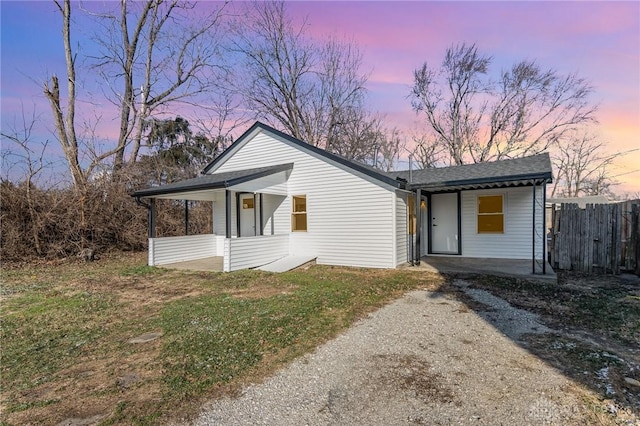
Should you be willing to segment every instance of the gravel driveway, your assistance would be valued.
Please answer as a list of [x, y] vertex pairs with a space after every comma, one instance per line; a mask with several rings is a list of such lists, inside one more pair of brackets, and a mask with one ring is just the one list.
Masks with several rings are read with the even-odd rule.
[[585, 422], [584, 411], [570, 381], [557, 371], [526, 351], [517, 341], [522, 334], [548, 332], [532, 314], [515, 308], [482, 290], [468, 289], [464, 281], [456, 281], [457, 285], [483, 309], [469, 310], [466, 305], [446, 294], [415, 290], [358, 322], [345, 333], [298, 360], [265, 382], [245, 388], [240, 397], [213, 401], [196, 421], [196, 425], [383, 425], [416, 424], [442, 425], [457, 424], [487, 425], [510, 424], [580, 424]]

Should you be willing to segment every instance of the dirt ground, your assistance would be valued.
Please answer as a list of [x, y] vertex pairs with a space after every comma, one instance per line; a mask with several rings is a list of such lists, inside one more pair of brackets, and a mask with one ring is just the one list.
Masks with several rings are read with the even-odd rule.
[[[312, 355], [303, 357], [265, 383], [244, 389], [240, 398], [235, 385], [214, 390], [220, 397], [199, 420], [199, 424], [301, 424], [292, 420], [313, 424], [447, 424], [460, 423], [482, 424], [511, 423], [542, 424], [640, 424], [640, 389], [625, 379], [640, 380], [640, 339], [637, 321], [628, 325], [623, 321], [640, 319], [640, 281], [632, 279], [570, 276], [561, 280], [556, 295], [521, 290], [508, 284], [498, 287], [494, 278], [470, 280], [464, 285], [447, 285], [408, 295], [371, 316]], [[45, 401], [40, 405], [20, 408], [5, 416], [5, 407], [0, 407], [0, 416], [13, 424], [56, 424], [45, 419], [67, 418], [62, 424], [100, 424], [109, 416], [112, 423], [131, 423], [131, 419], [118, 419], [117, 411], [134, 405], [147, 406], [160, 399], [162, 370], [160, 340], [138, 345], [127, 343], [145, 330], [136, 330], [135, 324], [118, 330], [120, 318], [115, 317], [103, 326], [117, 331], [109, 344], [83, 347], [82, 364], [55, 372], [56, 379], [29, 387], [22, 394], [23, 401]], [[84, 295], [109, 294], [123, 303], [122, 318], [138, 318], [141, 324], [158, 315], [165, 302], [197, 295], [204, 290], [193, 282], [208, 275], [189, 274], [189, 283], [178, 273], [155, 275], [136, 272], [144, 256], [121, 262], [132, 265], [129, 274], [115, 274], [111, 271], [73, 281], [73, 291]], [[227, 294], [242, 298], [265, 298], [283, 292], [265, 280], [258, 287], [245, 289], [231, 286]], [[299, 369], [306, 381], [291, 393], [287, 389]], [[597, 320], [573, 318], [578, 308], [593, 313]], [[109, 355], [111, 347], [129, 348], [117, 359]], [[385, 412], [371, 412], [359, 402], [369, 401], [367, 407], [391, 407]], [[67, 292], [68, 283], [54, 285], [49, 291]], [[336, 354], [342, 357], [316, 367], [316, 363]], [[575, 306], [583, 295], [595, 305]], [[489, 297], [489, 293], [508, 301], [510, 308]], [[155, 424], [155, 419], [140, 417], [140, 424]], [[36, 272], [30, 279], [35, 286], [41, 279]], [[610, 303], [605, 308], [595, 302], [604, 298]], [[513, 323], [524, 326], [511, 335]], [[503, 308], [514, 316], [499, 317]], [[314, 412], [298, 411], [303, 407], [311, 407]], [[12, 295], [0, 294], [0, 303]], [[273, 409], [272, 414], [266, 414], [260, 409]], [[350, 344], [350, 333], [357, 333]]]
[[[571, 425], [592, 424], [638, 424], [638, 405], [631, 395], [634, 391], [632, 386], [617, 388], [613, 394], [603, 397], [598, 384], [572, 377], [572, 370], [563, 368], [562, 360], [549, 361], [554, 348], [562, 349], [572, 345], [561, 331], [547, 327], [537, 315], [516, 307], [465, 280], [454, 280], [452, 285], [437, 291], [414, 291], [361, 321], [339, 337], [299, 360], [264, 383], [244, 389], [241, 396], [213, 401], [202, 413], [196, 425], [220, 424], [231, 425], [267, 424], [291, 425], [368, 424], [474, 424], [483, 425], [506, 424]], [[612, 353], [591, 346], [582, 348], [584, 356], [618, 357]], [[628, 364], [627, 374], [637, 374], [633, 348], [627, 348]], [[590, 366], [574, 365], [580, 368], [600, 368], [598, 363]], [[598, 371], [579, 371], [585, 377]]]

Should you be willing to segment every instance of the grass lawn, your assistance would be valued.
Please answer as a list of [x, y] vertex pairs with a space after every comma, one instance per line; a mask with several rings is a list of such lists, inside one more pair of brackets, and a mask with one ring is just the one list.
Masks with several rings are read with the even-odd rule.
[[[307, 270], [278, 274], [249, 271], [223, 274], [166, 270], [146, 266], [144, 253], [104, 258], [94, 263], [30, 266], [2, 271], [0, 330], [2, 334], [0, 408], [3, 424], [55, 424], [68, 418], [90, 418], [102, 424], [158, 424], [191, 418], [207, 399], [236, 392], [247, 382], [258, 381], [281, 366], [339, 333], [360, 317], [409, 290], [419, 288], [438, 289], [444, 280], [437, 275], [398, 270], [393, 271], [315, 266]], [[146, 333], [159, 333], [157, 339], [144, 343], [129, 342]]]

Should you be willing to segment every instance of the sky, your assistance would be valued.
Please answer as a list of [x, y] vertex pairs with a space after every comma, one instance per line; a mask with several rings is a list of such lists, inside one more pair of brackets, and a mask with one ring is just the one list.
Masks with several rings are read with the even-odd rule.
[[[413, 71], [425, 62], [431, 65], [439, 65], [447, 48], [460, 43], [476, 43], [480, 52], [493, 56], [493, 67], [506, 68], [521, 60], [534, 60], [544, 68], [551, 68], [562, 74], [575, 73], [589, 81], [594, 89], [592, 100], [598, 106], [596, 135], [608, 144], [608, 152], [626, 151], [640, 148], [640, 2], [555, 2], [547, 1], [525, 2], [492, 2], [424, 1], [402, 2], [381, 1], [331, 2], [300, 1], [287, 3], [287, 8], [295, 22], [306, 22], [308, 34], [317, 37], [338, 36], [356, 42], [363, 51], [363, 70], [369, 74], [368, 87], [370, 108], [384, 114], [388, 125], [398, 127], [407, 135], [413, 133], [419, 119], [413, 111], [408, 97]], [[60, 20], [52, 2], [13, 2], [1, 0], [0, 4], [1, 34], [1, 84], [0, 88], [2, 128], [12, 123], [22, 106], [30, 112], [33, 108], [43, 117], [50, 118], [50, 112], [39, 83], [53, 73], [64, 75], [64, 61], [60, 33]], [[610, 171], [620, 183], [614, 189], [616, 193], [640, 193], [640, 150], [617, 159]], [[78, 33], [75, 42], [82, 46], [89, 34]], [[113, 114], [113, 128], [119, 124]]]

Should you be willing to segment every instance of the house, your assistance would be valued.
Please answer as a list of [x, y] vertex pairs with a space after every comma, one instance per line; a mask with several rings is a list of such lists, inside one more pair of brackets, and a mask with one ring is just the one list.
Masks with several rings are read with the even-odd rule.
[[[131, 195], [149, 209], [149, 265], [160, 265], [189, 260], [216, 257], [225, 271], [257, 267], [291, 255], [313, 257], [320, 264], [381, 268], [394, 268], [408, 262], [419, 262], [422, 255], [432, 255], [532, 260], [533, 273], [544, 273], [546, 267], [544, 221], [545, 187], [552, 179], [548, 154], [495, 162], [442, 168], [387, 173], [324, 151], [258, 122], [204, 169], [201, 177], [138, 191]], [[213, 234], [160, 238], [155, 237], [155, 199], [163, 199], [208, 201], [213, 203]]]

